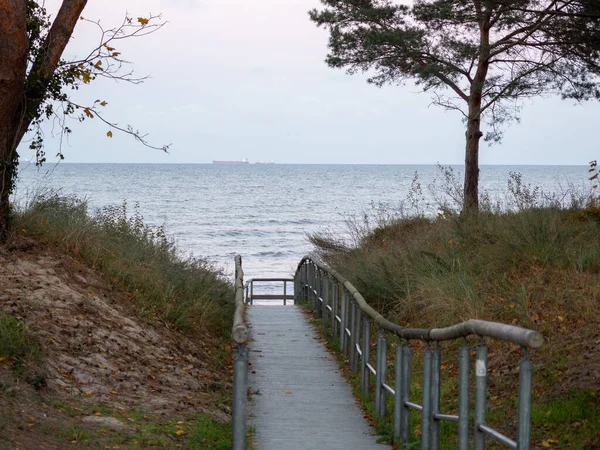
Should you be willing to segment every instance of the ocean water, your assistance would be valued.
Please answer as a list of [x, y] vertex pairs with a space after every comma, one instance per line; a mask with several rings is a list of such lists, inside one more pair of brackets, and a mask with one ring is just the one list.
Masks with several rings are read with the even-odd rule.
[[[87, 199], [91, 209], [127, 202], [130, 209], [135, 203], [148, 224], [165, 225], [168, 235], [174, 238], [183, 252], [206, 258], [232, 273], [234, 254], [243, 255], [245, 278], [292, 276], [298, 262], [311, 248], [306, 234], [329, 230], [340, 235], [346, 233], [345, 218], [374, 212], [373, 205], [385, 205], [391, 210], [399, 208], [411, 189], [414, 173], [418, 172], [422, 193], [421, 206], [429, 202], [428, 211], [434, 214], [437, 209], [436, 201], [443, 193], [440, 170], [435, 166], [384, 165], [228, 165], [76, 164], [47, 165], [38, 170], [34, 165], [21, 165], [15, 199], [22, 202], [46, 188]], [[566, 193], [570, 186], [587, 189], [587, 166], [482, 166], [481, 171], [481, 188], [487, 191], [492, 199], [502, 201], [507, 198], [507, 183], [510, 172], [521, 172], [525, 184], [541, 187], [545, 192]], [[462, 167], [455, 169], [458, 182], [462, 177]]]

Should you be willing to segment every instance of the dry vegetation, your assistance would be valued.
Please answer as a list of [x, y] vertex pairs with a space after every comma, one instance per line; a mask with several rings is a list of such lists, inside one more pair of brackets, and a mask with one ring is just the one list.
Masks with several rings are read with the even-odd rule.
[[[600, 448], [600, 283], [600, 205], [595, 197], [585, 197], [585, 201], [571, 207], [555, 205], [538, 205], [530, 199], [513, 211], [486, 211], [474, 216], [461, 215], [447, 209], [436, 217], [387, 215], [385, 222], [374, 228], [356, 226], [357, 221], [349, 221], [356, 245], [349, 245], [330, 235], [311, 236], [311, 240], [322, 257], [355, 285], [369, 303], [395, 322], [411, 327], [443, 327], [472, 318], [503, 322], [538, 330], [546, 337], [546, 344], [532, 355], [535, 366], [533, 425], [534, 448], [562, 448], [590, 450]], [[520, 353], [519, 348], [490, 341], [490, 422], [512, 435], [516, 416], [514, 390]], [[443, 399], [446, 409], [452, 412], [456, 406], [455, 379], [458, 361], [453, 348], [446, 346]], [[413, 378], [413, 395], [420, 398], [419, 375]], [[415, 342], [415, 374], [419, 373], [419, 344]], [[452, 435], [452, 425], [445, 429]]]
[[230, 447], [229, 437], [231, 349], [228, 345], [233, 292], [221, 273], [202, 260], [182, 259], [161, 230], [149, 229], [138, 215], [129, 216], [125, 208], [105, 210], [93, 217], [88, 215], [84, 202], [53, 195], [36, 200], [25, 210], [13, 215], [13, 234], [0, 250], [0, 448], [172, 448], [225, 449]]

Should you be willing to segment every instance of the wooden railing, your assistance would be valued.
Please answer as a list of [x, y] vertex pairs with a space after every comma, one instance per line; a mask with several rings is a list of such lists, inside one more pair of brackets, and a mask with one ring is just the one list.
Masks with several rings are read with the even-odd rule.
[[235, 255], [235, 308], [232, 335], [234, 355], [233, 372], [232, 428], [232, 439], [233, 443], [232, 448], [235, 450], [246, 450], [246, 436], [247, 432], [246, 421], [247, 398], [248, 384], [248, 350], [247, 345], [249, 338], [249, 329], [246, 323], [245, 318], [244, 286], [243, 279], [242, 259], [240, 255]]
[[[381, 417], [386, 416], [387, 394], [393, 396], [393, 437], [401, 446], [410, 442], [410, 410], [420, 411], [421, 417], [420, 450], [438, 450], [440, 446], [440, 421], [458, 421], [458, 450], [469, 450], [469, 435], [472, 430], [474, 450], [484, 450], [486, 437], [490, 437], [512, 449], [530, 450], [532, 377], [532, 364], [528, 354], [529, 350], [539, 348], [543, 343], [543, 336], [535, 331], [500, 323], [477, 320], [470, 320], [447, 328], [433, 329], [407, 328], [389, 321], [371, 307], [353, 285], [338, 273], [316, 258], [307, 256], [299, 263], [295, 278], [296, 302], [308, 302], [334, 336], [339, 339], [340, 350], [348, 357], [351, 370], [360, 373], [361, 389], [365, 396], [374, 396], [375, 411]], [[516, 441], [487, 425], [486, 420], [487, 385], [487, 346], [485, 341], [491, 338], [520, 345], [523, 355], [519, 365], [518, 409]], [[441, 402], [441, 342], [453, 340], [463, 340], [459, 353], [458, 415], [443, 414]], [[411, 355], [410, 341], [422, 340], [427, 344], [423, 357], [423, 384], [421, 404], [414, 403], [410, 397]], [[475, 362], [475, 388], [474, 411], [472, 424], [469, 416], [470, 348], [466, 339], [471, 335], [479, 338]], [[396, 337], [393, 382], [388, 383], [388, 339], [391, 335]], [[373, 327], [377, 327], [376, 356], [373, 362], [370, 353]], [[374, 388], [371, 387], [371, 376], [375, 377]]]
[[[255, 300], [272, 302], [273, 301], [277, 302], [282, 301], [284, 306], [286, 306], [288, 300], [294, 300], [295, 296], [288, 291], [288, 283], [293, 285], [294, 279], [292, 278], [254, 278], [247, 281], [245, 285], [245, 300], [246, 304], [252, 305]], [[282, 288], [283, 288], [281, 293], [271, 294], [260, 294], [255, 292], [255, 285], [267, 284], [271, 284], [274, 283], [283, 283]]]

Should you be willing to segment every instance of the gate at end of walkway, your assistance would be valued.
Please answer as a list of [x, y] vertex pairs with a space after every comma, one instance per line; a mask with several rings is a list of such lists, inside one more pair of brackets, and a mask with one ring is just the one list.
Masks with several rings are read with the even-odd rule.
[[245, 303], [251, 305], [257, 301], [261, 304], [280, 304], [287, 305], [288, 303], [294, 304], [295, 295], [294, 290], [294, 278], [254, 278], [247, 281], [245, 285]]

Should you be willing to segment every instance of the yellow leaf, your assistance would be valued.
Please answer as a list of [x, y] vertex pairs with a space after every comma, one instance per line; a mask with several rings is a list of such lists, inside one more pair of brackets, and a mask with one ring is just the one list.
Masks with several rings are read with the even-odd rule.
[[91, 79], [91, 76], [89, 71], [87, 70], [82, 72], [82, 77], [84, 84], [86, 84], [90, 83]]
[[558, 317], [557, 315], [557, 319], [562, 322], [564, 319], [563, 317], [559, 315]]
[[92, 395], [92, 391], [86, 391], [85, 394], [88, 395]]
[[105, 101], [103, 101], [101, 102], [100, 103], [101, 106], [106, 106], [107, 104], [107, 102]]
[[291, 390], [287, 390], [286, 389], [285, 394], [288, 394], [286, 395], [292, 394], [292, 391]]
[[110, 138], [114, 137], [113, 136], [113, 135], [112, 131], [109, 131], [105, 134]]
[[6, 360], [6, 357], [0, 357], [0, 362], [2, 362]]
[[179, 429], [174, 433], [179, 436], [180, 435], [184, 434], [185, 432], [184, 430], [180, 429]]
[[149, 20], [145, 18], [141, 17], [137, 17], [139, 18], [137, 19], [139, 23], [143, 26], [147, 25], [149, 22]]
[[85, 108], [84, 111], [85, 115], [90, 118], [94, 118], [94, 116], [91, 111], [87, 108]]

